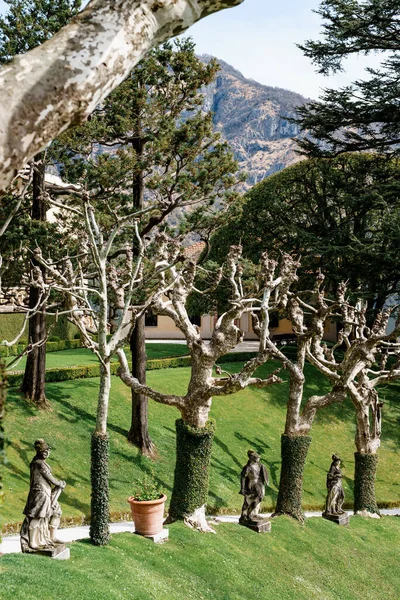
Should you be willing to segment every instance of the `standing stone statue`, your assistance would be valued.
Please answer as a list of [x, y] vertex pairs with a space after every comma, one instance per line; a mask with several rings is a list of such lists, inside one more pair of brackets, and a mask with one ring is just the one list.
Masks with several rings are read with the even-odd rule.
[[56, 532], [60, 522], [61, 509], [57, 499], [66, 485], [66, 481], [54, 479], [50, 467], [46, 461], [51, 449], [44, 439], [37, 439], [34, 444], [36, 454], [30, 464], [30, 488], [27, 502], [23, 512], [25, 517], [20, 534], [22, 552], [43, 552], [47, 550], [52, 551], [47, 553], [53, 556], [57, 545], [62, 544], [56, 537]]
[[332, 457], [332, 462], [327, 476], [326, 485], [328, 492], [325, 511], [322, 514], [323, 517], [339, 524], [347, 525], [349, 521], [349, 518], [347, 514], [342, 508], [344, 500], [344, 493], [342, 485], [342, 473], [340, 467], [341, 460], [335, 453]]
[[241, 474], [241, 489], [239, 493], [244, 496], [244, 500], [239, 523], [248, 527], [258, 532], [270, 530], [271, 526], [270, 522], [258, 515], [261, 503], [265, 494], [265, 485], [268, 485], [268, 474], [266, 468], [260, 461], [260, 456], [252, 450], [248, 450], [248, 462], [243, 468]]

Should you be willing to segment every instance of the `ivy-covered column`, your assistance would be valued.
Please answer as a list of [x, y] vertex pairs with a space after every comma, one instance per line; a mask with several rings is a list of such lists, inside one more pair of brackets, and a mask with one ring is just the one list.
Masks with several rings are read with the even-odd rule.
[[365, 511], [379, 515], [379, 510], [376, 502], [375, 489], [375, 482], [378, 459], [378, 454], [355, 452], [355, 466], [354, 489], [354, 513]]
[[[0, 358], [0, 507], [4, 500], [3, 486], [2, 483], [3, 466], [5, 462], [5, 446], [6, 444], [5, 439], [4, 424], [5, 408], [6, 396], [7, 380], [5, 366], [2, 360]], [[1, 527], [0, 529], [0, 543], [1, 541]]]
[[308, 436], [290, 435], [283, 434], [281, 438], [281, 471], [279, 489], [275, 514], [287, 514], [303, 523], [304, 517], [302, 506], [303, 474], [309, 446], [312, 438]]
[[91, 445], [91, 508], [90, 539], [94, 545], [106, 545], [109, 541], [109, 484], [108, 480], [109, 472], [108, 466], [109, 462], [109, 439], [108, 434], [101, 434], [94, 432], [92, 436]]
[[176, 462], [173, 488], [169, 512], [169, 520], [179, 519], [190, 520], [193, 514], [204, 506], [207, 502], [209, 483], [209, 474], [212, 446], [215, 430], [215, 422], [211, 420], [207, 421], [206, 427], [196, 428], [185, 423], [182, 419], [177, 419], [176, 424]]

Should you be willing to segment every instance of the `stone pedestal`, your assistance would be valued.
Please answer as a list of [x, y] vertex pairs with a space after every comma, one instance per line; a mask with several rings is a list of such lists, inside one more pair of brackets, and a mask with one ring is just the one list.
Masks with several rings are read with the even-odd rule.
[[334, 515], [323, 512], [322, 517], [327, 520], [331, 521], [339, 525], [346, 526], [350, 523], [349, 522], [350, 516], [346, 513], [345, 513], [341, 515]]
[[161, 544], [167, 541], [169, 537], [169, 530], [165, 528], [159, 533], [154, 535], [147, 535], [139, 534], [136, 532], [133, 533], [137, 533], [136, 534], [151, 540], [155, 543]]
[[44, 548], [36, 550], [30, 549], [23, 552], [31, 554], [38, 554], [46, 556], [50, 558], [61, 560], [66, 560], [70, 558], [70, 549], [64, 544], [59, 544], [53, 548]]
[[271, 530], [271, 522], [268, 520], [252, 521], [240, 519], [239, 524], [244, 526], [258, 533], [263, 533], [272, 531]]

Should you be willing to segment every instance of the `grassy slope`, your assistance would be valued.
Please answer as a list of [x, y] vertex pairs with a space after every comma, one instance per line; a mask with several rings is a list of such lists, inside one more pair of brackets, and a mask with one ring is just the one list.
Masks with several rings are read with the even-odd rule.
[[[9, 441], [8, 454], [9, 463], [4, 478], [6, 502], [3, 508], [3, 523], [20, 522], [29, 486], [29, 462], [33, 456], [32, 443], [37, 437], [45, 437], [54, 448], [50, 461], [55, 476], [64, 478], [68, 485], [60, 500], [65, 517], [80, 518], [89, 513], [90, 500], [89, 447], [96, 409], [97, 379], [70, 381], [47, 385], [47, 392], [53, 411], [43, 413], [28, 405], [13, 391], [9, 392], [6, 424]], [[212, 413], [217, 421], [217, 431], [213, 451], [209, 503], [209, 511], [229, 512], [240, 511], [242, 497], [238, 494], [240, 470], [246, 461], [246, 450], [253, 448], [260, 452], [270, 474], [271, 481], [265, 497], [264, 509], [272, 509], [275, 503], [280, 471], [280, 437], [284, 426], [287, 383], [264, 390], [248, 389], [233, 396], [219, 399], [214, 402]], [[354, 436], [354, 416], [351, 403], [326, 408], [317, 416], [304, 480], [304, 507], [309, 508], [322, 508], [325, 497], [325, 480], [332, 452], [339, 453], [344, 461], [344, 487], [347, 505], [352, 503]], [[128, 510], [126, 498], [134, 492], [134, 481], [142, 471], [149, 471], [154, 467], [148, 460], [140, 458], [136, 450], [125, 440], [130, 421], [130, 392], [117, 378], [113, 378], [109, 419], [109, 430], [111, 439], [110, 482], [111, 512], [120, 513]], [[399, 386], [392, 386], [382, 393], [386, 398], [383, 428], [383, 437], [377, 481], [377, 500], [382, 504], [400, 505], [400, 490], [397, 474], [399, 448], [398, 439], [398, 422], [400, 415], [400, 405], [397, 399]], [[150, 402], [150, 432], [159, 449], [159, 459], [154, 465], [155, 475], [169, 495], [173, 478], [175, 437], [174, 422], [179, 415], [178, 410]], [[164, 391], [183, 392], [189, 375], [189, 369], [172, 369], [168, 371], [152, 371], [148, 373], [148, 382]], [[311, 393], [323, 387], [323, 379], [308, 366], [308, 388]], [[239, 366], [231, 363], [225, 367], [232, 371]]]
[[394, 550], [400, 543], [400, 519], [386, 517], [378, 522], [357, 517], [352, 518], [349, 527], [344, 528], [320, 519], [311, 519], [303, 527], [283, 516], [272, 523], [272, 533], [258, 535], [238, 525], [222, 524], [217, 526], [217, 536], [202, 535], [177, 524], [170, 526], [170, 541], [160, 546], [128, 533], [115, 535], [108, 547], [94, 547], [85, 541], [72, 544], [70, 561], [51, 561], [41, 556], [6, 555], [0, 561], [1, 599], [6, 600], [83, 600], [95, 598], [99, 600], [203, 600], [397, 600], [399, 596], [400, 576], [398, 568], [398, 558]]
[[[46, 367], [51, 368], [75, 366], [86, 365], [99, 362], [97, 358], [89, 349], [79, 348], [81, 349], [65, 350], [54, 352], [48, 352], [46, 356]], [[160, 344], [151, 343], [146, 345], [146, 353], [148, 359], [162, 358], [187, 355], [188, 351], [186, 344], [162, 343]], [[12, 367], [12, 370], [24, 370], [26, 363], [26, 357], [23, 357], [16, 365]], [[129, 358], [129, 348], [125, 349]], [[10, 362], [14, 358], [8, 358], [6, 362]], [[113, 360], [117, 360], [115, 357]]]

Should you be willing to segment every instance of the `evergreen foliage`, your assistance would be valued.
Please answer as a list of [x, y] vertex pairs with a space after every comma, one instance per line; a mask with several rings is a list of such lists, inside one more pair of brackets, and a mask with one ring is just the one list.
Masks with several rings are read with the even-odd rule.
[[63, 27], [79, 10], [82, 4], [81, 0], [5, 0], [8, 10], [5, 16], [0, 16], [0, 65], [9, 62], [13, 56], [27, 52], [49, 39]]
[[354, 499], [354, 512], [366, 510], [371, 513], [375, 513], [379, 514], [379, 510], [376, 502], [375, 489], [375, 483], [378, 460], [378, 455], [355, 452]]
[[[0, 507], [4, 500], [4, 496], [2, 480], [3, 476], [3, 467], [6, 462], [6, 442], [5, 433], [4, 429], [3, 422], [5, 415], [6, 394], [7, 382], [7, 378], [3, 361], [0, 358]], [[0, 543], [1, 541], [1, 526], [0, 528]]]
[[303, 474], [309, 446], [312, 438], [308, 436], [282, 435], [281, 440], [281, 458], [282, 462], [281, 467], [279, 490], [275, 512], [277, 514], [287, 514], [303, 523], [304, 515], [302, 508]]
[[367, 68], [369, 79], [356, 81], [340, 90], [325, 89], [320, 99], [298, 109], [299, 118], [293, 120], [309, 135], [298, 143], [303, 151], [311, 156], [328, 156], [350, 151], [374, 149], [380, 152], [398, 154], [400, 146], [400, 114], [398, 108], [398, 99], [400, 95], [400, 24], [399, 20], [400, 0], [324, 0], [316, 12], [324, 20], [322, 40], [306, 42], [301, 48], [323, 74], [344, 70], [343, 59], [352, 54], [383, 54], [379, 69]]
[[209, 480], [209, 474], [212, 444], [215, 432], [215, 422], [210, 419], [204, 428], [196, 428], [188, 425], [181, 419], [177, 419], [176, 424], [176, 438], [177, 450], [173, 490], [169, 511], [169, 516], [173, 519], [182, 519], [190, 515], [196, 510], [207, 503]]
[[91, 505], [90, 538], [93, 544], [99, 546], [108, 544], [110, 536], [109, 529], [109, 483], [108, 485], [109, 471], [108, 467], [109, 461], [109, 439], [108, 434], [102, 435], [94, 432], [92, 436], [91, 449]]
[[386, 298], [397, 291], [400, 280], [399, 256], [400, 222], [400, 166], [397, 158], [391, 159], [376, 155], [352, 153], [331, 159], [314, 159], [302, 161], [259, 183], [246, 194], [244, 202], [240, 203], [241, 216], [234, 229], [230, 226], [221, 229], [213, 240], [213, 257], [218, 262], [222, 260], [231, 244], [239, 237], [242, 241], [244, 255], [256, 264], [265, 248], [270, 248], [272, 254], [280, 251], [302, 255], [299, 289], [309, 286], [310, 280], [320, 268], [325, 276], [325, 286], [332, 294], [341, 281], [348, 281], [350, 290], [369, 301], [370, 307], [381, 308]]

